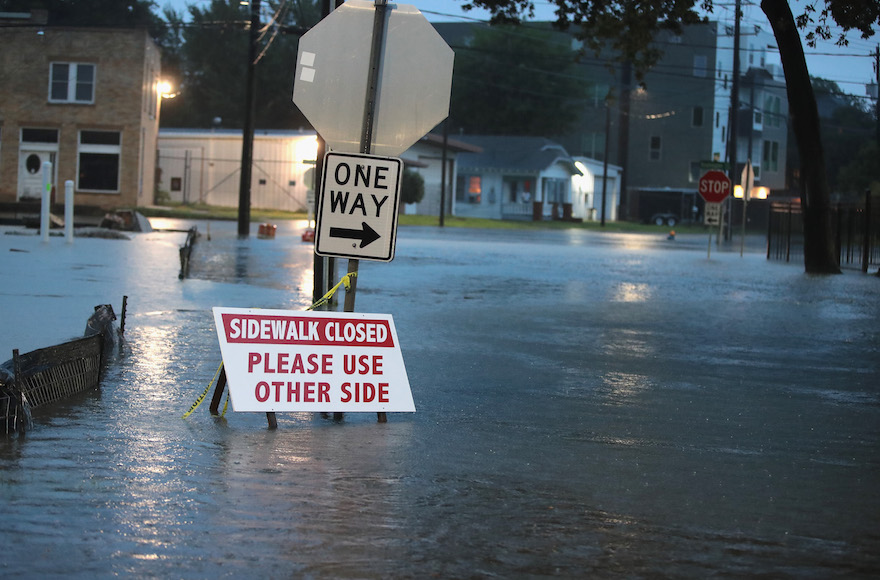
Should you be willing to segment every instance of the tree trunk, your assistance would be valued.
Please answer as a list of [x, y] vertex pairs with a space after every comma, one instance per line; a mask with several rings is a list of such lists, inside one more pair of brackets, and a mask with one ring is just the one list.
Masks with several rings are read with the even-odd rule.
[[801, 193], [804, 227], [804, 264], [807, 273], [827, 274], [840, 273], [839, 258], [835, 250], [831, 216], [830, 192], [827, 177], [816, 102], [805, 59], [802, 44], [787, 0], [762, 0], [761, 7], [772, 27], [778, 46], [785, 76], [790, 115], [799, 151], [802, 189]]

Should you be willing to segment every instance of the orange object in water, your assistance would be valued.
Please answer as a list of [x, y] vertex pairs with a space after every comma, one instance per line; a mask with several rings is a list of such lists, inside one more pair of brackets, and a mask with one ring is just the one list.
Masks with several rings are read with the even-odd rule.
[[272, 224], [265, 223], [259, 225], [258, 232], [258, 237], [266, 239], [269, 238], [274, 239], [277, 227]]
[[301, 238], [303, 242], [315, 242], [315, 228], [307, 228], [302, 234]]

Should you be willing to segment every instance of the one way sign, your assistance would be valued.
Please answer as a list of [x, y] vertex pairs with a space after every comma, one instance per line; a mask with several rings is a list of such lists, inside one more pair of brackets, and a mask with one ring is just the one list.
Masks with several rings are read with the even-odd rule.
[[394, 255], [402, 164], [401, 159], [361, 154], [329, 152], [325, 156], [323, 169], [320, 206], [317, 212], [316, 243], [316, 254], [326, 256], [383, 261], [391, 261]]

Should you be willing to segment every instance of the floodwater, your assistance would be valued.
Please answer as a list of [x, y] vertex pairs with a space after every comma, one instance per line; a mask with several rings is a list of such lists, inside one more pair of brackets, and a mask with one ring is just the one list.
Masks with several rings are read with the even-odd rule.
[[[179, 233], [137, 234], [132, 241], [77, 239], [73, 246], [18, 236], [0, 236], [0, 268], [32, 277], [27, 284], [12, 276], [0, 294], [4, 312], [16, 322], [1, 343], [54, 342], [79, 333], [89, 312], [63, 328], [49, 323], [91, 305], [129, 298], [124, 347], [110, 361], [100, 390], [35, 413], [35, 428], [24, 437], [0, 440], [0, 576], [141, 577], [403, 578], [676, 577], [868, 578], [880, 576], [880, 279], [852, 272], [830, 277], [806, 276], [800, 266], [766, 262], [758, 240], [741, 259], [738, 243], [707, 258], [707, 238], [569, 231], [485, 231], [402, 227], [393, 263], [360, 262], [356, 311], [393, 314], [418, 412], [376, 421], [375, 414], [348, 414], [339, 422], [308, 413], [278, 413], [278, 430], [267, 430], [265, 414], [229, 413], [213, 418], [204, 405], [186, 420], [181, 417], [209, 383], [220, 361], [211, 306], [305, 309], [311, 301], [311, 247], [298, 239], [304, 222], [280, 222], [276, 240], [236, 239], [235, 224], [212, 223], [195, 248], [190, 279], [177, 280]], [[188, 227], [188, 223], [153, 220], [157, 227]]]

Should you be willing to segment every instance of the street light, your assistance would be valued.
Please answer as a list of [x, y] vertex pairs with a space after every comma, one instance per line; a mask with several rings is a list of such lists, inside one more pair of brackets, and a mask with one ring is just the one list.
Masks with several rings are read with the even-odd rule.
[[174, 98], [178, 96], [179, 92], [172, 92], [174, 91], [172, 83], [166, 80], [160, 80], [157, 85], [157, 91], [159, 95], [162, 99], [170, 99]]

